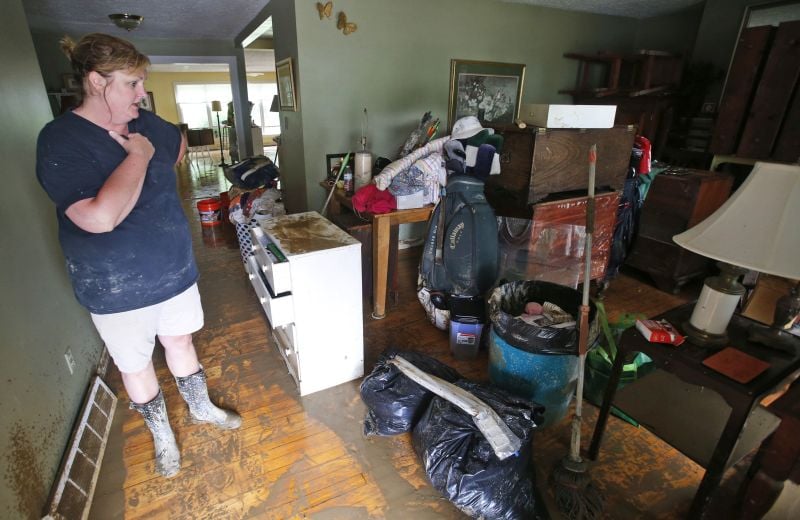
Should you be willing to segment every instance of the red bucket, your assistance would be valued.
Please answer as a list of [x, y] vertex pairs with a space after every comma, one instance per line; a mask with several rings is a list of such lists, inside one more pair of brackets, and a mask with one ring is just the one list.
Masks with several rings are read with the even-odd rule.
[[221, 204], [219, 198], [207, 198], [209, 199], [204, 199], [197, 202], [197, 207], [199, 212], [201, 225], [204, 226], [215, 226], [220, 224], [220, 212]]

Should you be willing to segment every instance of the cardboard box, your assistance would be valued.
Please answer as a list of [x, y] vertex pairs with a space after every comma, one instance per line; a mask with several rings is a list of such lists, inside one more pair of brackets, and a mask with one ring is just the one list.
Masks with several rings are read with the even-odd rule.
[[755, 287], [748, 296], [746, 301], [743, 306], [742, 315], [767, 325], [772, 325], [774, 318], [774, 313], [777, 300], [782, 297], [789, 294], [794, 286], [797, 282], [792, 280], [762, 273], [758, 275], [758, 280]]
[[545, 104], [522, 104], [519, 119], [528, 124], [540, 127], [551, 128], [575, 128], [580, 129], [603, 128], [613, 128], [616, 110], [616, 105], [567, 105]]
[[396, 201], [396, 208], [397, 210], [421, 208], [425, 205], [424, 198], [424, 193], [423, 189], [407, 195], [399, 195], [395, 197]]

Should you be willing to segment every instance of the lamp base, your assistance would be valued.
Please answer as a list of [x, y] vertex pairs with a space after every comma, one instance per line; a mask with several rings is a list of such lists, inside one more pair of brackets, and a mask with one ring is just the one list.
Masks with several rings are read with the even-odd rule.
[[687, 321], [682, 324], [683, 331], [686, 335], [688, 341], [700, 347], [710, 349], [717, 350], [727, 344], [729, 340], [727, 333], [717, 334], [711, 333], [697, 328]]
[[785, 331], [772, 327], [754, 325], [749, 329], [748, 340], [765, 346], [769, 348], [790, 354], [795, 354], [800, 344], [800, 339]]
[[749, 331], [749, 340], [779, 351], [788, 353], [795, 354], [800, 344], [800, 339], [785, 330], [792, 327], [797, 321], [800, 314], [800, 280], [792, 289], [789, 294], [784, 295], [777, 300], [773, 316], [772, 326], [768, 327], [754, 324]]

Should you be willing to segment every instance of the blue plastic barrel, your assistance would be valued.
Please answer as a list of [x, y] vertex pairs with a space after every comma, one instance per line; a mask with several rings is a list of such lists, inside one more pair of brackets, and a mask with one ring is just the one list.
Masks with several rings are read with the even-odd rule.
[[489, 377], [493, 384], [516, 395], [523, 397], [545, 406], [544, 419], [540, 427], [545, 427], [559, 422], [565, 417], [572, 396], [576, 390], [578, 371], [578, 357], [573, 355], [534, 354], [510, 345], [497, 334], [492, 327], [489, 339]]

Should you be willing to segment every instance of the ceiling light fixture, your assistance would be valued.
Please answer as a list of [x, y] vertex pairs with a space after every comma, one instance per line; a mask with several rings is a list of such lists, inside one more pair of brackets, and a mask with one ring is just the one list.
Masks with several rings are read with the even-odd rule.
[[139, 26], [143, 20], [143, 16], [139, 15], [124, 13], [119, 13], [115, 14], [110, 14], [109, 17], [116, 26], [126, 30], [131, 31], [139, 27]]

